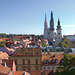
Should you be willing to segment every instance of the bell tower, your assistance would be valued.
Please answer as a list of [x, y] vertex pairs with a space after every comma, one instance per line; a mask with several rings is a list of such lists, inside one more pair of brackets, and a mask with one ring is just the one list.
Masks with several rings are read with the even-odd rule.
[[58, 45], [62, 40], [62, 30], [60, 25], [60, 21], [58, 17], [58, 23], [56, 31], [57, 31], [56, 40], [56, 45]]

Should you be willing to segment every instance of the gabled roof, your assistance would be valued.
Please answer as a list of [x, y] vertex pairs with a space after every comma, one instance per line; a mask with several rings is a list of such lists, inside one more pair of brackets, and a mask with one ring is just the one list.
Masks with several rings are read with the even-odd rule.
[[15, 75], [31, 75], [25, 71], [16, 71], [12, 74]]
[[0, 64], [0, 73], [4, 74], [8, 74], [10, 72], [10, 68], [6, 67], [5, 67]]
[[[61, 54], [59, 55], [42, 55], [42, 65], [56, 65], [60, 63], [64, 56], [65, 55]], [[47, 60], [45, 61], [49, 60], [51, 62], [49, 63], [43, 63], [44, 60]], [[52, 63], [53, 60], [58, 60], [58, 62], [56, 63]]]
[[51, 72], [52, 74], [53, 70], [35, 70], [33, 71], [29, 71], [30, 75], [42, 75], [43, 72], [45, 75], [50, 75]]
[[10, 52], [5, 48], [7, 47], [0, 47], [0, 51], [8, 53], [10, 55], [12, 53]]
[[13, 64], [13, 60], [5, 59], [1, 60], [5, 63], [6, 63], [7, 66], [12, 69]]
[[66, 38], [61, 39], [63, 40], [58, 44], [58, 46], [62, 43], [63, 43], [67, 42], [68, 44], [67, 45], [72, 48], [73, 47], [75, 47], [75, 46], [69, 39], [65, 37]]
[[[41, 56], [41, 48], [20, 48], [20, 49], [14, 52], [11, 56]], [[32, 54], [31, 55], [31, 53], [32, 53]], [[36, 54], [37, 53], [39, 54]]]

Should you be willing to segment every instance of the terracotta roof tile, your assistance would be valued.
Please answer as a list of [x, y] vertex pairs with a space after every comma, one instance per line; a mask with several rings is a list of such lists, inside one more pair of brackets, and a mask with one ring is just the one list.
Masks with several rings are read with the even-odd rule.
[[8, 74], [8, 73], [10, 70], [10, 68], [2, 66], [1, 64], [0, 67], [0, 73], [4, 74]]
[[52, 70], [34, 70], [36, 71], [32, 71], [28, 72], [31, 74], [29, 75], [41, 75], [42, 72], [46, 73], [44, 74], [47, 75], [52, 72], [54, 71]]
[[[61, 63], [59, 62], [63, 59], [64, 55], [42, 55], [42, 65], [50, 65], [55, 64], [55, 65]], [[48, 64], [49, 63], [44, 64], [43, 62], [45, 59], [46, 61], [49, 60], [51, 62]], [[56, 63], [52, 63], [52, 60], [58, 60], [58, 62]]]

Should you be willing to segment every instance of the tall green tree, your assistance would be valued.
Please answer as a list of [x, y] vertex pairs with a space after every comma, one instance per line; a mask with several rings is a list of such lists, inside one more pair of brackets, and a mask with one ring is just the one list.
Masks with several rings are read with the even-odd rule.
[[55, 73], [55, 75], [75, 75], [75, 55], [70, 55], [66, 54], [65, 56], [64, 54], [63, 62], [60, 64]]
[[42, 47], [46, 47], [47, 46], [45, 42], [42, 42]]

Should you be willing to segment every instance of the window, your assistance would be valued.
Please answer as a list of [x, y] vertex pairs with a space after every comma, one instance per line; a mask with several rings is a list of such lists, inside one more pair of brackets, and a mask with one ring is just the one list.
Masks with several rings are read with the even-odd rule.
[[48, 59], [47, 61], [48, 65], [50, 62]]
[[30, 71], [30, 68], [28, 68], [28, 71]]
[[30, 54], [33, 55], [33, 53]]
[[30, 60], [28, 60], [28, 65], [30, 65]]
[[15, 60], [15, 64], [17, 65], [17, 60]]
[[50, 69], [50, 67], [47, 68]]
[[57, 34], [60, 35], [60, 33]]
[[44, 67], [43, 69], [45, 70], [47, 68]]
[[36, 65], [38, 65], [38, 60], [36, 60]]
[[25, 63], [25, 60], [22, 60], [24, 66]]
[[38, 54], [37, 52], [36, 54]]
[[26, 54], [27, 56], [27, 53]]
[[18, 66], [16, 66], [16, 71], [18, 71]]
[[54, 69], [54, 67], [51, 68]]
[[38, 68], [35, 69], [38, 70]]
[[57, 38], [60, 39], [60, 37]]
[[23, 68], [23, 71], [25, 71], [25, 68]]
[[46, 64], [46, 60], [44, 60], [43, 63]]
[[58, 60], [56, 60], [56, 63], [58, 63]]
[[66, 41], [65, 44], [68, 44]]

